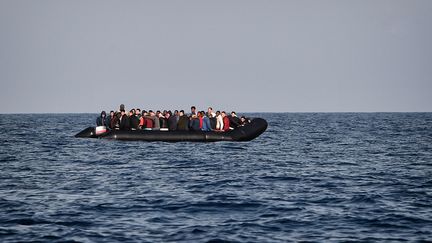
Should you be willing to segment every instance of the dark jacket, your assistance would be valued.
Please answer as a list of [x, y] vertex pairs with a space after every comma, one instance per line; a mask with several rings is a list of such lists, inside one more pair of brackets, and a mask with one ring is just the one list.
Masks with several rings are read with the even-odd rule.
[[234, 116], [229, 116], [230, 125], [232, 128], [236, 128], [236, 127], [240, 126], [241, 122], [240, 118], [236, 117], [238, 116], [232, 117]]
[[130, 124], [130, 128], [134, 129], [138, 129], [139, 125], [139, 118], [135, 115], [131, 115], [129, 118]]
[[168, 128], [168, 119], [164, 118], [165, 117], [160, 117], [159, 120], [160, 124], [160, 128]]
[[109, 116], [107, 116], [105, 120], [105, 124], [107, 125], [104, 125], [108, 127], [106, 128], [111, 128], [111, 117]]
[[178, 130], [177, 129], [177, 117], [173, 115], [174, 116], [170, 116], [168, 122], [168, 127], [170, 131]]
[[188, 124], [189, 126], [189, 119], [187, 115], [184, 115], [180, 117], [178, 122], [177, 125], [177, 130], [188, 131], [189, 129]]
[[99, 117], [97, 117], [96, 122], [96, 126], [109, 126], [109, 123], [107, 123], [107, 119], [105, 111], [102, 111]]
[[118, 121], [118, 120], [117, 116], [112, 116], [114, 117], [110, 118], [110, 127], [111, 129], [115, 129], [119, 126]]
[[130, 130], [130, 122], [129, 118], [125, 113], [121, 118], [120, 120], [119, 127], [120, 130]]
[[216, 125], [217, 121], [216, 122], [216, 117], [212, 117], [208, 119], [210, 120], [210, 126], [212, 130], [215, 130], [216, 129]]

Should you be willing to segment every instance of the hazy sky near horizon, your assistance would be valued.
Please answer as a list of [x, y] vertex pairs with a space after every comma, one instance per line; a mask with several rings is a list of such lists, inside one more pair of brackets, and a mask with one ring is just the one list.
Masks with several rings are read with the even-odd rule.
[[126, 108], [163, 109], [188, 109], [192, 104], [203, 110], [210, 106], [221, 110], [286, 112], [379, 111], [432, 111], [432, 0], [314, 0], [254, 1], [245, 0], [211, 1], [122, 1], [82, 0], [72, 1], [54, 0], [46, 1], [0, 0], [0, 98], [1, 104], [0, 113], [45, 112], [98, 112], [102, 110], [118, 109], [120, 103], [124, 103]]

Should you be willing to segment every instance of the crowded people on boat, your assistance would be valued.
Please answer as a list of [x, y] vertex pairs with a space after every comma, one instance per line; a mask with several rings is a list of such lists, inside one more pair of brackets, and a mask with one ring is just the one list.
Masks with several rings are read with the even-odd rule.
[[132, 109], [126, 114], [125, 105], [121, 104], [118, 112], [110, 111], [110, 114], [107, 118], [105, 110], [101, 112], [100, 116], [97, 117], [96, 122], [96, 126], [105, 126], [109, 129], [122, 130], [149, 130], [172, 131], [204, 131], [227, 132], [237, 127], [245, 125], [251, 121], [244, 116], [243, 115], [240, 119], [233, 110], [229, 116], [225, 111], [218, 111], [214, 112], [212, 107], [208, 107], [207, 112], [197, 110], [195, 106], [191, 106], [191, 113], [187, 115], [183, 110], [175, 110], [173, 114], [170, 110], [156, 111], [156, 114], [153, 110], [145, 111], [138, 108]]

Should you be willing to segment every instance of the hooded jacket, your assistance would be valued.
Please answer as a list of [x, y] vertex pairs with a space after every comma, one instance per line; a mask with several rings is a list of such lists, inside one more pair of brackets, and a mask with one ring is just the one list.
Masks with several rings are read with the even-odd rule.
[[104, 111], [103, 110], [98, 118], [97, 116], [96, 122], [96, 126], [108, 126], [111, 124], [107, 123], [108, 118], [106, 116], [106, 112]]

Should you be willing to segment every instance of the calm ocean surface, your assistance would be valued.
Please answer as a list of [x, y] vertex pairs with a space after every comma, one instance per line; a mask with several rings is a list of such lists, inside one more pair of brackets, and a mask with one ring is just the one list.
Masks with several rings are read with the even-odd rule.
[[0, 115], [0, 242], [248, 242], [279, 242], [302, 241], [328, 242], [353, 241], [432, 241], [432, 113], [265, 113], [247, 115], [265, 118], [269, 124], [268, 130], [254, 141], [240, 143], [231, 142], [197, 143], [131, 142], [73, 138], [76, 133], [93, 124], [97, 114], [50, 114]]

